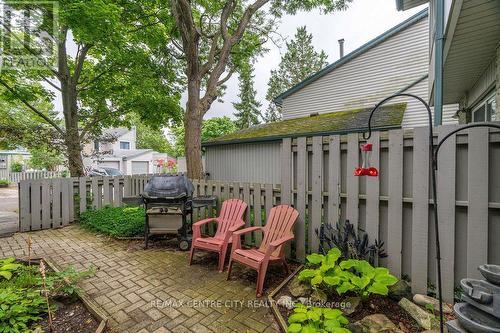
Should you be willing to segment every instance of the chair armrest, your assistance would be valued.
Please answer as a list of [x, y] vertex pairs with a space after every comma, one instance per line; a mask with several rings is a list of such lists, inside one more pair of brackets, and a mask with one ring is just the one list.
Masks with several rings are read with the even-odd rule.
[[242, 248], [241, 247], [241, 238], [240, 236], [244, 234], [259, 230], [261, 231], [264, 229], [261, 227], [250, 227], [240, 230], [236, 231], [232, 233], [232, 252], [234, 252], [234, 250]]
[[207, 224], [213, 221], [216, 222], [217, 222], [217, 218], [206, 218], [208, 219], [204, 219], [197, 222], [192, 225], [194, 227], [199, 227], [203, 225]]
[[270, 243], [270, 247], [272, 247], [276, 248], [290, 240], [294, 239], [294, 235], [290, 235], [273, 241]]
[[293, 239], [294, 239], [294, 235], [289, 235], [273, 241], [270, 243], [266, 250], [266, 254], [265, 255], [264, 260], [268, 260], [273, 252], [280, 246], [289, 241]]
[[193, 236], [193, 240], [194, 240], [201, 237], [201, 226], [202, 226], [211, 222], [217, 222], [217, 218], [206, 218], [208, 219], [204, 219], [197, 222], [192, 225]]
[[255, 226], [257, 227], [250, 227], [240, 230], [234, 232], [233, 235], [234, 236], [240, 236], [247, 233], [259, 230], [263, 229], [261, 228], [263, 227], [259, 227]]

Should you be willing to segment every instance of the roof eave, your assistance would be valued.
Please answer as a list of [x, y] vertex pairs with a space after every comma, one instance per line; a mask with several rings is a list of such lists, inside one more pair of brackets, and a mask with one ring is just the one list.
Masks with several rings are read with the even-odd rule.
[[[342, 135], [350, 133], [362, 133], [368, 131], [368, 127], [360, 128], [345, 130], [326, 131], [318, 132], [309, 132], [286, 135], [282, 135], [262, 137], [240, 139], [236, 139], [224, 141], [215, 141], [202, 143], [202, 147], [206, 147], [222, 145], [247, 143], [266, 142], [277, 141], [281, 140], [285, 138], [294, 138], [308, 136], [315, 136], [338, 135]], [[378, 130], [380, 131], [396, 129], [400, 129], [402, 125], [385, 125], [387, 126], [372, 127], [372, 130]]]

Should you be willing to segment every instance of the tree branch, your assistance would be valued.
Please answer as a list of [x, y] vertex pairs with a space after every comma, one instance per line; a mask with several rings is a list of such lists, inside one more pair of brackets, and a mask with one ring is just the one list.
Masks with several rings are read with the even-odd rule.
[[37, 109], [27, 101], [22, 98], [19, 94], [2, 79], [0, 77], [0, 84], [2, 85], [27, 107], [37, 115], [43, 119], [48, 123], [54, 127], [60, 134], [64, 135], [65, 133], [54, 121], [44, 114]]
[[89, 49], [93, 46], [89, 44], [85, 44], [77, 54], [77, 56], [75, 59], [75, 69], [73, 77], [75, 84], [77, 83], [81, 74], [86, 56], [89, 50]]

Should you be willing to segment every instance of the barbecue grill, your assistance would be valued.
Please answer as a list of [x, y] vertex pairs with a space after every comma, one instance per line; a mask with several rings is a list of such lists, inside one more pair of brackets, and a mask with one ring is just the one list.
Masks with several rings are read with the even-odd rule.
[[193, 208], [206, 207], [215, 205], [217, 198], [212, 196], [193, 198], [194, 187], [190, 180], [184, 175], [166, 175], [154, 175], [146, 185], [141, 196], [146, 212], [145, 246], [148, 247], [149, 237], [152, 235], [176, 235], [179, 242], [179, 248], [182, 250], [189, 250], [191, 242], [191, 226], [193, 219]]

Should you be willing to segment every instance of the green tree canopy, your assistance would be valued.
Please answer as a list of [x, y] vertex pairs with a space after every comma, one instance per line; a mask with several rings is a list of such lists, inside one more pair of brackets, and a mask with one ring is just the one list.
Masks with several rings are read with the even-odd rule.
[[[227, 134], [231, 133], [237, 130], [237, 128], [235, 124], [228, 116], [212, 118], [203, 121], [201, 134], [202, 142]], [[172, 129], [172, 133], [174, 137], [175, 142], [174, 146], [175, 156], [177, 157], [181, 156], [185, 156], [185, 144], [184, 140], [185, 134], [184, 132], [185, 130], [184, 126], [179, 126]]]
[[236, 119], [235, 124], [240, 130], [260, 123], [261, 112], [260, 111], [261, 103], [256, 100], [256, 91], [254, 88], [254, 82], [253, 67], [249, 64], [242, 67], [239, 76], [239, 91], [240, 89], [239, 97], [240, 101], [232, 104], [237, 111], [235, 114]]
[[30, 150], [31, 157], [28, 162], [29, 166], [34, 169], [44, 169], [50, 171], [55, 171], [57, 167], [64, 164], [64, 158], [62, 154], [58, 151], [54, 149], [42, 148], [43, 147], [38, 147]]
[[[38, 46], [48, 48], [51, 40], [56, 44], [56, 66], [49, 60], [43, 68], [31, 67], [4, 69], [0, 72], [0, 99], [9, 104], [9, 109], [18, 112], [27, 110], [37, 116], [36, 121], [50, 127], [57, 136], [56, 140], [61, 143], [72, 174], [77, 176], [83, 173], [82, 149], [83, 144], [99, 137], [103, 128], [122, 126], [125, 113], [137, 112], [145, 122], [166, 123], [170, 120], [180, 121], [181, 115], [179, 104], [181, 88], [175, 57], [162, 53], [171, 38], [165, 27], [148, 23], [149, 11], [156, 2], [125, 0], [62, 0], [58, 2], [59, 13], [54, 13], [52, 6], [41, 6], [42, 25], [40, 30], [51, 38], [38, 39]], [[62, 110], [56, 114], [55, 119], [46, 115], [44, 110], [39, 110], [39, 101], [54, 102], [55, 96], [48, 86], [62, 95]], [[2, 21], [0, 27], [0, 37], [19, 41], [27, 54], [32, 54], [32, 46], [18, 38], [18, 32], [13, 31]], [[16, 10], [31, 8], [34, 2], [28, 0], [15, 3]], [[68, 46], [73, 41], [76, 45], [76, 55], [72, 56]], [[52, 17], [58, 17], [56, 32], [52, 27]], [[171, 26], [172, 19], [168, 15], [163, 17], [167, 26]], [[161, 49], [162, 56], [157, 56]]]
[[324, 51], [317, 52], [312, 45], [312, 34], [308, 34], [305, 25], [297, 29], [294, 39], [286, 43], [286, 51], [282, 57], [278, 69], [271, 71], [271, 76], [268, 82], [268, 89], [266, 94], [266, 98], [270, 103], [264, 117], [267, 123], [281, 119], [281, 109], [272, 102], [274, 98], [318, 71], [326, 65], [327, 56]]

